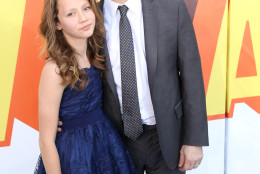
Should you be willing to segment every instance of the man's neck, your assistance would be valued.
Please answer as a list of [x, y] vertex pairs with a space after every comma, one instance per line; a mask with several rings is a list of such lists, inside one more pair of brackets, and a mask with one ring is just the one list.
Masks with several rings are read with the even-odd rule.
[[113, 1], [120, 4], [124, 4], [127, 0], [111, 0]]

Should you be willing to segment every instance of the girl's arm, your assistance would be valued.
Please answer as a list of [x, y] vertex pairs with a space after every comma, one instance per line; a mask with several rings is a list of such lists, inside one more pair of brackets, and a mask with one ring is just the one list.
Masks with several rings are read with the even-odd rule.
[[39, 88], [39, 99], [38, 97], [39, 103], [39, 141], [40, 149], [44, 164], [46, 172], [49, 174], [61, 174], [61, 170], [59, 156], [56, 148], [55, 141], [57, 131], [58, 117], [61, 98], [65, 87], [61, 85], [62, 80], [58, 73], [59, 73], [57, 65], [54, 61], [48, 61], [43, 69], [40, 81]]

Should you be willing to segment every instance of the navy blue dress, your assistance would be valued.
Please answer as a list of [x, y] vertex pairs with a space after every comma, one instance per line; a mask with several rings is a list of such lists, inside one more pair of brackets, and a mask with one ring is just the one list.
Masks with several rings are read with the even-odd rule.
[[[92, 66], [84, 69], [89, 74], [89, 84], [84, 90], [78, 91], [70, 87], [66, 87], [63, 94], [60, 106], [60, 111], [59, 115], [60, 119], [63, 123], [62, 128], [62, 132], [56, 134], [56, 146], [59, 154], [62, 174], [135, 174], [135, 168], [128, 152], [119, 134], [116, 129], [103, 113], [101, 108], [102, 102], [102, 84], [99, 70]], [[34, 173], [39, 174], [46, 174], [41, 155], [40, 156]]]

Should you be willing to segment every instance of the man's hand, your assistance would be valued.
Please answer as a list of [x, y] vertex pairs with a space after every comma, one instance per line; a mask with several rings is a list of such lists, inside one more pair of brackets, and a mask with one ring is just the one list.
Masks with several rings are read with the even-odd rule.
[[60, 121], [58, 121], [57, 132], [62, 132], [62, 129], [58, 126], [62, 126], [62, 121], [58, 120]]
[[203, 153], [202, 148], [201, 146], [193, 146], [183, 145], [180, 151], [180, 153], [179, 168], [180, 171], [184, 171], [191, 170], [198, 167], [200, 164], [203, 157]]

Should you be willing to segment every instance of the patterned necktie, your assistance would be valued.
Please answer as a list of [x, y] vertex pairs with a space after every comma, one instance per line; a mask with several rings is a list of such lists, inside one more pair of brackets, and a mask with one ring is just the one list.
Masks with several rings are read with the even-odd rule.
[[119, 28], [120, 30], [120, 51], [121, 73], [122, 97], [122, 116], [124, 127], [124, 135], [131, 139], [136, 140], [140, 136], [143, 131], [138, 97], [137, 86], [136, 74], [135, 63], [134, 49], [133, 42], [131, 27], [128, 19], [126, 14], [128, 10], [127, 6], [123, 5], [118, 7], [121, 15]]

